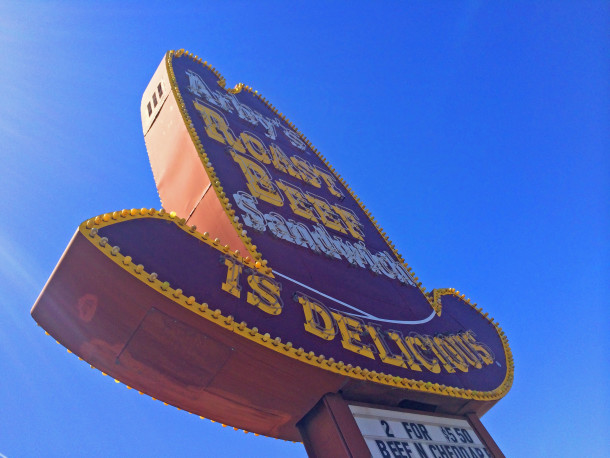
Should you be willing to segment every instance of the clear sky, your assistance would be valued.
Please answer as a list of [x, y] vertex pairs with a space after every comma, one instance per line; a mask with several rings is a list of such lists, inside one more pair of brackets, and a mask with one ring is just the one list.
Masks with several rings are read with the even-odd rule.
[[237, 432], [138, 395], [81, 362], [39, 329], [28, 313], [79, 223], [93, 215], [125, 208], [160, 207], [142, 135], [139, 108], [142, 93], [166, 50], [186, 48], [216, 66], [231, 86], [242, 81], [258, 90], [293, 121], [342, 175], [370, 209], [427, 288], [454, 287], [465, 293], [498, 320], [508, 335], [516, 363], [513, 389], [481, 420], [509, 457], [608, 457], [609, 338], [608, 333], [610, 158], [610, 4], [606, 2], [481, 2], [310, 2], [199, 2], [192, 3], [132, 2], [0, 2], [0, 215], [0, 453], [8, 457], [51, 456], [306, 456], [302, 445]]

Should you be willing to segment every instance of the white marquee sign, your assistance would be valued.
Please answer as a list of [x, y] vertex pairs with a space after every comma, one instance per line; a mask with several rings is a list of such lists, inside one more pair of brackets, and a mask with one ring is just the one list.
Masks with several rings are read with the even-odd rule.
[[492, 456], [484, 446], [467, 420], [437, 416], [386, 410], [350, 405], [350, 409], [373, 457], [378, 458], [396, 458], [400, 457], [415, 458], [486, 458]]

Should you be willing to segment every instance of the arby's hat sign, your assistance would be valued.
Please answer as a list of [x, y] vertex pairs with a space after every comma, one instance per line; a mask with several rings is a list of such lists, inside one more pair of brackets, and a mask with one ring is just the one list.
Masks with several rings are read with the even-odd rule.
[[135, 209], [104, 214], [83, 222], [31, 314], [57, 340], [96, 368], [137, 389], [178, 407], [247, 430], [294, 440], [299, 438], [294, 425], [324, 393], [341, 391], [345, 398], [394, 405], [407, 401], [435, 406], [440, 411], [457, 414], [466, 409], [483, 413], [508, 392], [513, 380], [513, 361], [506, 337], [496, 321], [454, 289], [425, 290], [363, 203], [304, 135], [257, 92], [241, 84], [229, 90], [221, 74], [197, 57], [182, 50], [167, 52], [144, 94], [140, 108], [145, 139], [163, 210]]

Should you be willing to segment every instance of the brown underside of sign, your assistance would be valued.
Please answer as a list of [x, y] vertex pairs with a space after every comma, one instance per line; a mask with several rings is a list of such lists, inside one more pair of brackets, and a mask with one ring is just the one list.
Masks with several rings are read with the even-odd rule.
[[[346, 381], [343, 377], [293, 361], [257, 344], [237, 336], [177, 305], [122, 270], [100, 252], [81, 234], [77, 232], [32, 311], [33, 318], [64, 346], [96, 368], [134, 389], [189, 412], [252, 432], [294, 441], [302, 440], [294, 424], [328, 392], [337, 392]], [[95, 326], [90, 326], [80, 314], [79, 299], [96, 301]]]
[[411, 392], [405, 389], [392, 389], [371, 381], [357, 380], [291, 358], [238, 335], [218, 325], [213, 318], [205, 319], [161, 293], [149, 280], [127, 272], [122, 266], [127, 259], [119, 254], [112, 256], [105, 253], [111, 249], [107, 243], [103, 250], [92, 242], [102, 241], [98, 236], [93, 240], [78, 230], [32, 310], [32, 317], [56, 340], [92, 366], [134, 389], [189, 412], [249, 431], [293, 441], [301, 440], [296, 424], [325, 394], [342, 392], [345, 399], [395, 406], [410, 401], [427, 402], [440, 412], [460, 413], [476, 411], [481, 414], [494, 404], [469, 401], [438, 395]]

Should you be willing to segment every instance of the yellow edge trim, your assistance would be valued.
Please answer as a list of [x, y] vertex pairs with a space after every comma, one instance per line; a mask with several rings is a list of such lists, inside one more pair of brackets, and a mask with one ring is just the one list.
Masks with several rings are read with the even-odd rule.
[[[297, 360], [342, 375], [356, 379], [375, 382], [394, 387], [460, 398], [484, 401], [498, 400], [508, 392], [512, 384], [514, 368], [513, 358], [505, 334], [490, 317], [483, 315], [493, 324], [503, 344], [507, 364], [506, 375], [503, 381], [496, 389], [486, 392], [462, 389], [419, 380], [415, 380], [360, 368], [329, 358], [301, 348], [295, 349], [290, 342], [282, 343], [279, 337], [272, 338], [269, 333], [262, 333], [255, 327], [249, 328], [246, 322], [236, 323], [232, 315], [222, 316], [220, 309], [215, 309], [206, 303], [200, 303], [192, 296], [187, 298], [179, 288], [173, 289], [168, 283], [161, 280], [144, 270], [144, 266], [133, 264], [131, 257], [120, 254], [120, 247], [111, 246], [108, 240], [103, 242], [97, 232], [98, 228], [118, 223], [128, 219], [150, 218], [170, 221], [189, 235], [196, 237], [217, 250], [231, 255], [239, 261], [248, 264], [239, 254], [232, 253], [225, 247], [220, 246], [218, 242], [210, 240], [208, 235], [197, 232], [194, 227], [186, 225], [184, 218], [179, 218], [173, 213], [143, 208], [103, 214], [81, 223], [78, 230], [90, 239], [91, 243], [116, 264], [147, 285], [177, 304], [216, 324], [245, 338]], [[452, 290], [438, 290], [438, 298], [445, 294], [457, 294]], [[269, 275], [269, 269], [261, 265], [258, 270]], [[481, 309], [469, 304], [480, 313]]]

